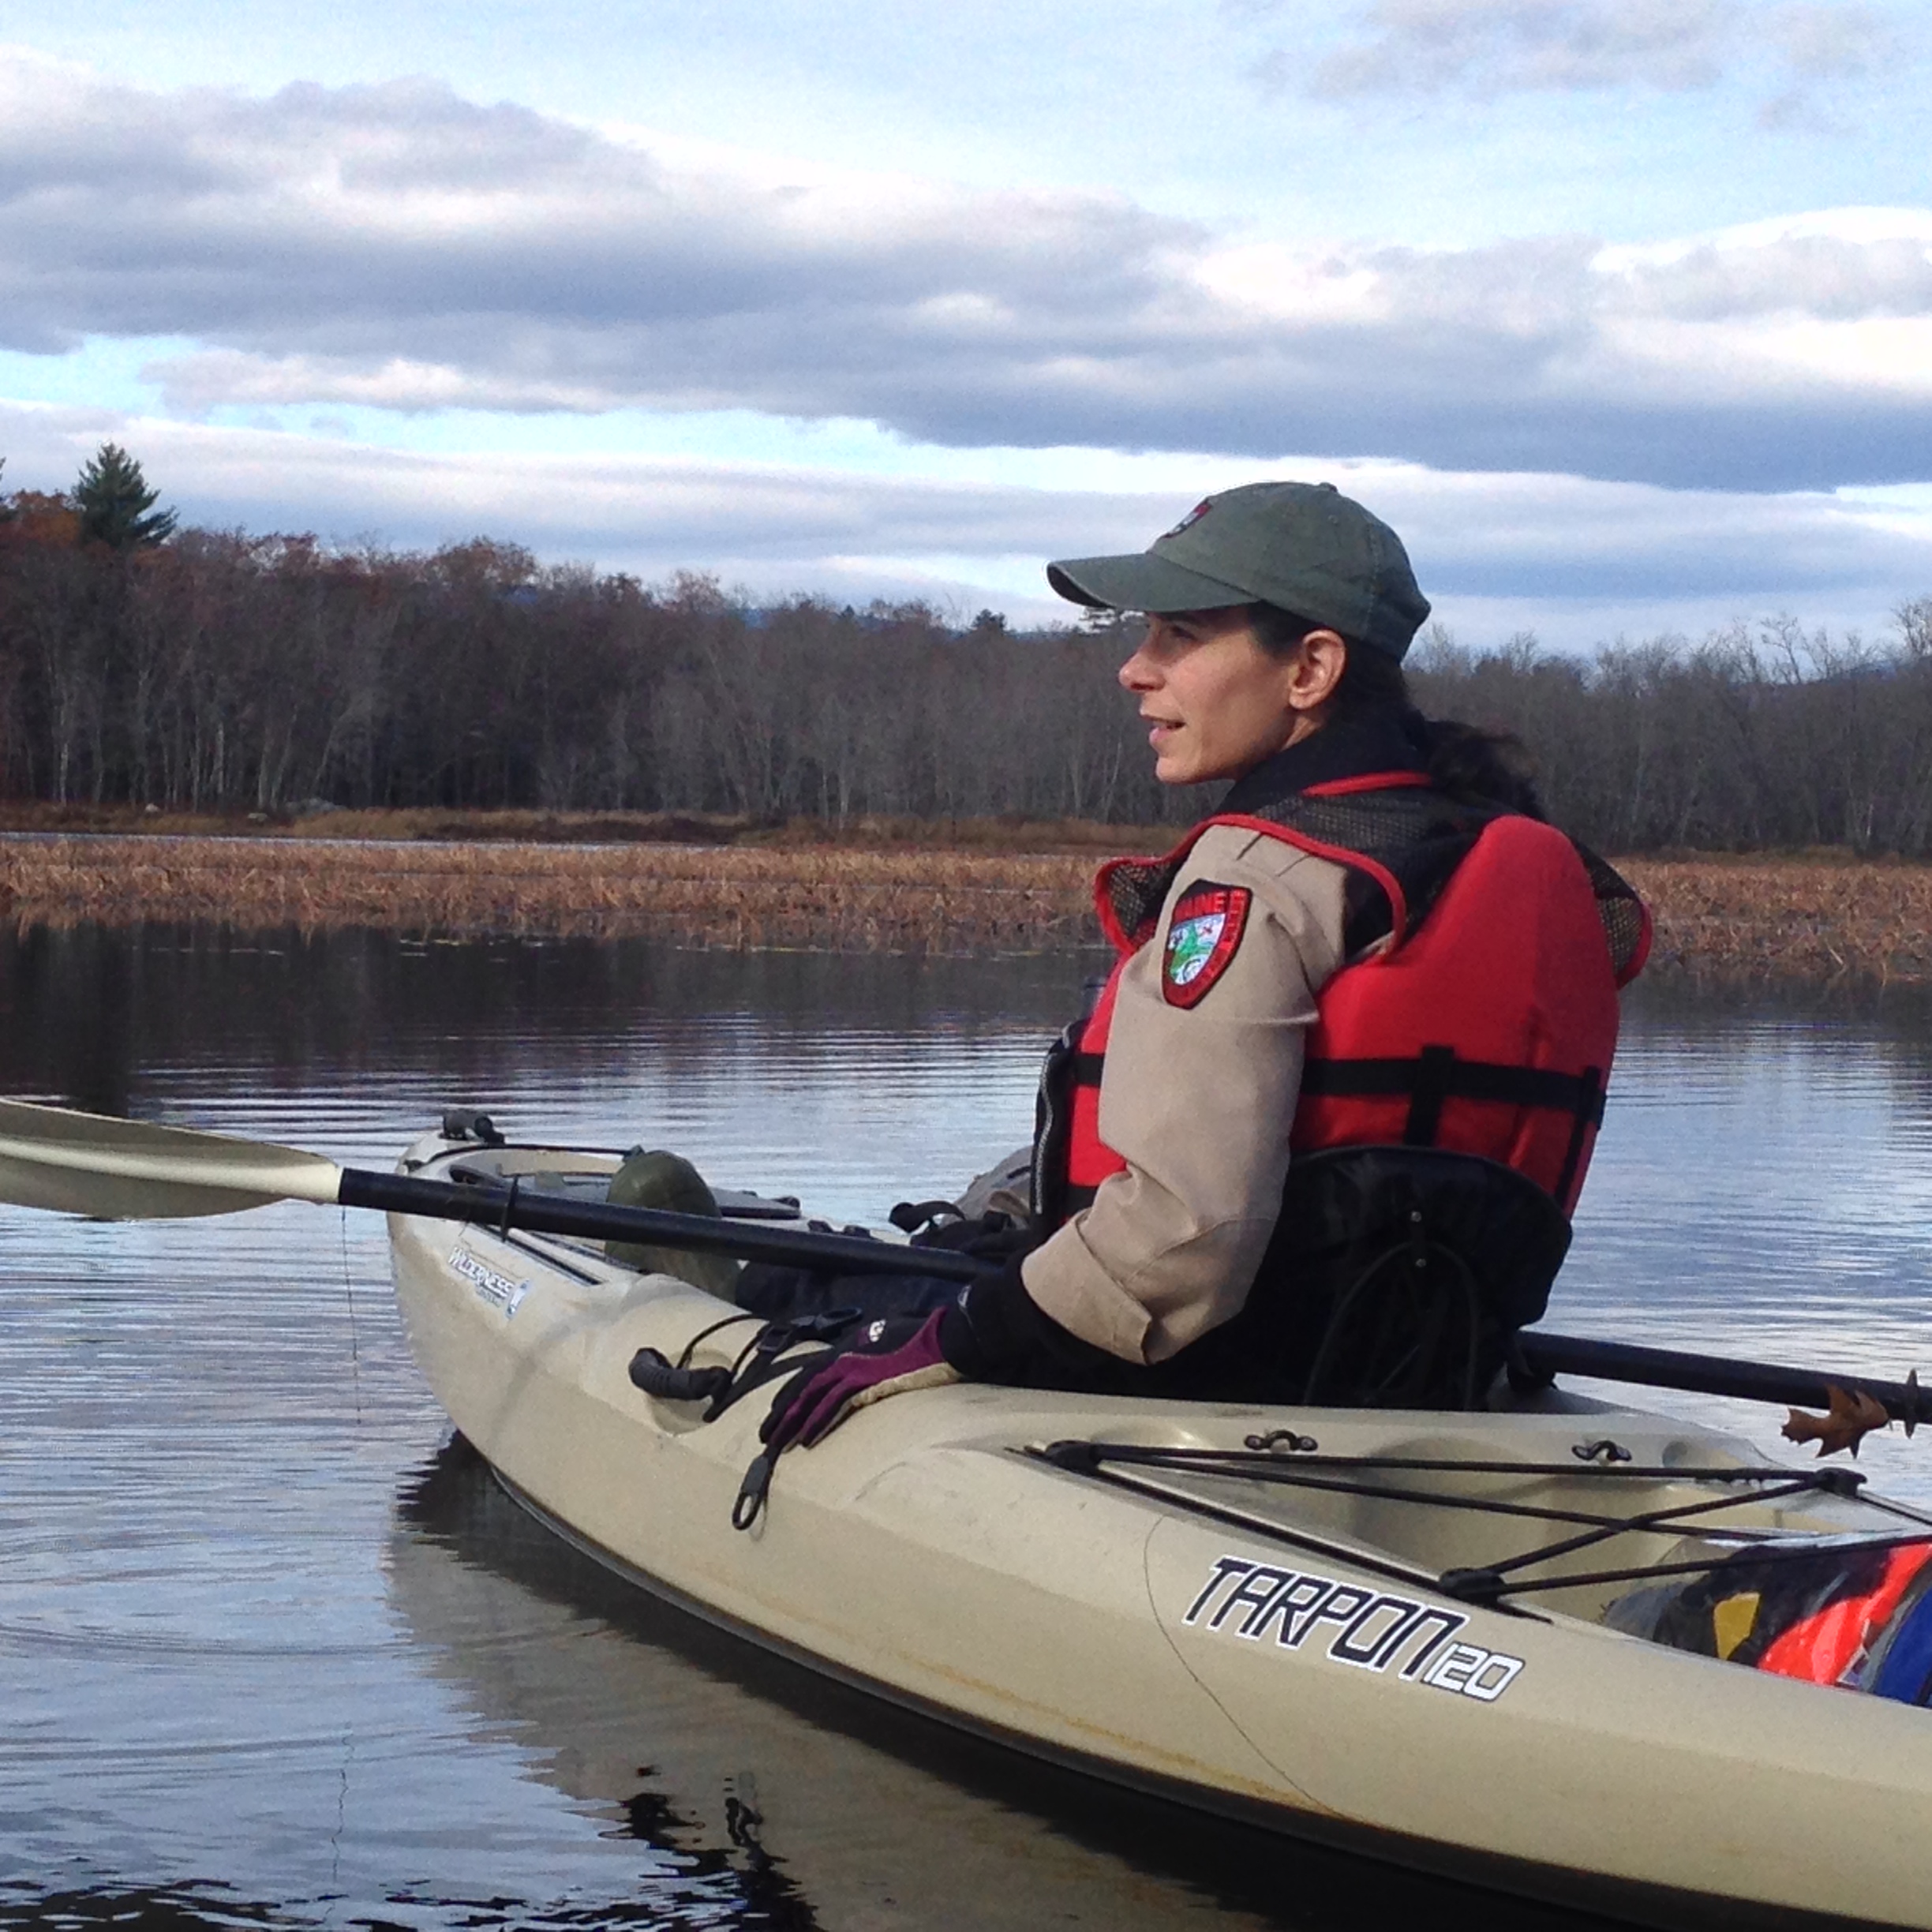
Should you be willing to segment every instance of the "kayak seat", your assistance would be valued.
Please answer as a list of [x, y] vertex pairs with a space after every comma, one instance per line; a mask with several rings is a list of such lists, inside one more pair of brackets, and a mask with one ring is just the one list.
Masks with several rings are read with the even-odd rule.
[[[612, 1204], [714, 1218], [722, 1215], [717, 1197], [697, 1168], [687, 1159], [667, 1150], [646, 1150], [640, 1145], [630, 1150], [607, 1185], [606, 1198]], [[615, 1240], [606, 1244], [608, 1258], [626, 1267], [675, 1277], [727, 1301], [730, 1299], [739, 1272], [739, 1264], [726, 1256]]]
[[1173, 1392], [1290, 1404], [1463, 1410], [1479, 1408], [1503, 1366], [1514, 1333], [1541, 1317], [1571, 1237], [1568, 1220], [1551, 1196], [1514, 1170], [1476, 1155], [1401, 1145], [1329, 1149], [1297, 1159], [1290, 1171], [1276, 1230], [1241, 1314], [1163, 1366], [1172, 1372]]

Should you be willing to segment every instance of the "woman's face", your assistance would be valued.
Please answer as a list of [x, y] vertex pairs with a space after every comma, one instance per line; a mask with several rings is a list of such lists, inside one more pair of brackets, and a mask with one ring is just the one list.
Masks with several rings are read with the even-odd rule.
[[1317, 727], [1315, 713], [1339, 676], [1339, 665], [1311, 682], [1310, 645], [1331, 637], [1339, 654], [1346, 650], [1339, 636], [1316, 631], [1298, 652], [1275, 656], [1263, 649], [1245, 608], [1150, 616], [1145, 639], [1118, 673], [1122, 686], [1138, 696], [1140, 715], [1148, 722], [1158, 781], [1172, 785], [1237, 778]]

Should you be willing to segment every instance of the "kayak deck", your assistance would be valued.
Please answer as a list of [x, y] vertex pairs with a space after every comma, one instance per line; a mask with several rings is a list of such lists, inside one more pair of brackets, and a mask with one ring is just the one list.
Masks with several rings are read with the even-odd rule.
[[[1200, 1450], [1072, 1440], [1035, 1451], [1050, 1462], [1289, 1541], [1331, 1548], [1342, 1539], [1350, 1557], [1473, 1603], [1542, 1601], [1571, 1616], [1595, 1620], [1634, 1582], [1702, 1573], [1746, 1551], [1769, 1560], [1810, 1553], [1800, 1540], [1826, 1535], [1875, 1549], [1932, 1541], [1932, 1518], [1881, 1499], [1862, 1497], [1860, 1475], [1833, 1466], [1801, 1470], [1734, 1459], [1646, 1466], [1612, 1436], [1573, 1443], [1569, 1462], [1487, 1460], [1430, 1450], [1427, 1440], [1367, 1456], [1323, 1455], [1316, 1437], [1281, 1431], [1249, 1439], [1241, 1451]], [[1860, 1504], [1850, 1515], [1829, 1506], [1851, 1497]]]

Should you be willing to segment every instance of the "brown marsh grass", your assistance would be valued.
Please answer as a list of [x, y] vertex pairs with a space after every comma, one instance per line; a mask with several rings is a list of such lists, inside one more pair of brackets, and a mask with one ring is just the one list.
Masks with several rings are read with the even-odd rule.
[[1657, 927], [1652, 968], [1679, 968], [1696, 977], [1737, 981], [1849, 979], [1885, 984], [1932, 981], [1932, 866], [1863, 862], [1831, 854], [1793, 857], [1628, 859], [1619, 867], [1651, 905]]
[[778, 947], [891, 951], [1032, 951], [1078, 944], [1088, 934], [1089, 859], [1053, 856], [821, 848], [760, 848], [638, 843], [627, 845], [470, 844], [231, 838], [160, 838], [110, 835], [0, 840], [0, 908], [18, 925], [203, 921], [244, 930], [372, 927], [425, 936], [665, 937], [688, 944], [737, 949]]
[[[1089, 900], [1095, 845], [1087, 827], [1025, 827], [1022, 837], [1062, 837], [1061, 850], [998, 849], [997, 822], [979, 839], [915, 846], [908, 822], [874, 827], [874, 844], [807, 842], [800, 829], [765, 828], [771, 843], [675, 844], [665, 833], [602, 845], [513, 839], [438, 843], [412, 831], [380, 839], [95, 834], [0, 839], [0, 912], [18, 925], [201, 921], [244, 930], [367, 927], [444, 938], [656, 936], [699, 946], [960, 953], [1032, 952], [1099, 943]], [[1652, 968], [1725, 981], [1855, 979], [1886, 984], [1932, 980], [1932, 867], [1808, 855], [1783, 858], [1629, 859], [1623, 868], [1651, 904], [1657, 926]], [[1104, 841], [1112, 849], [1159, 850], [1169, 835], [1114, 828]]]

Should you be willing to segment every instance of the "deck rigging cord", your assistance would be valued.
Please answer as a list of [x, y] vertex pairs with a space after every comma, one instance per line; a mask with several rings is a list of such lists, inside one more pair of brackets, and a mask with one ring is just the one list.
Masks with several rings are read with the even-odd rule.
[[[1848, 1497], [1919, 1527], [1896, 1534], [1832, 1536], [1833, 1550], [1881, 1549], [1932, 1544], [1932, 1518], [1889, 1499], [1863, 1496], [1863, 1476], [1840, 1466], [1792, 1470], [1777, 1466], [1654, 1466], [1597, 1458], [1603, 1444], [1578, 1444], [1569, 1464], [1473, 1458], [1323, 1455], [1307, 1436], [1285, 1455], [1265, 1448], [1219, 1451], [1071, 1439], [1031, 1448], [1025, 1452], [1065, 1471], [1151, 1496], [1261, 1534], [1395, 1570], [1410, 1582], [1426, 1581], [1454, 1598], [1506, 1610], [1511, 1596], [1715, 1571], [1742, 1550], [1772, 1563], [1816, 1556], [1820, 1540], [1738, 1524], [1710, 1526], [1706, 1519], [1723, 1511], [1812, 1493]], [[1133, 1470], [1264, 1483], [1384, 1502], [1584, 1526], [1580, 1533], [1488, 1563], [1433, 1572], [1384, 1560], [1346, 1541], [1327, 1538], [1180, 1487], [1125, 1473]], [[1612, 1485], [1665, 1482], [1731, 1485], [1736, 1493], [1626, 1515], [1432, 1490], [1370, 1479], [1381, 1472], [1549, 1479]], [[1515, 1573], [1627, 1534], [1679, 1532], [1720, 1540], [1726, 1547], [1708, 1558], [1529, 1578]]]

